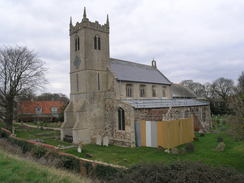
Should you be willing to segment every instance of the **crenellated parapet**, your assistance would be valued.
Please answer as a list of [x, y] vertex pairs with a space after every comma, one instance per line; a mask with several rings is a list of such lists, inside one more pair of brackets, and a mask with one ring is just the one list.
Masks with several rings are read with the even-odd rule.
[[74, 25], [73, 26], [72, 19], [71, 17], [70, 22], [70, 35], [71, 35], [77, 32], [81, 29], [88, 28], [86, 29], [91, 29], [102, 32], [109, 33], [109, 19], [107, 15], [107, 19], [105, 24], [101, 24], [97, 21], [93, 22], [89, 21], [89, 20], [86, 15], [86, 9], [84, 8], [83, 18], [81, 22], [78, 22]]

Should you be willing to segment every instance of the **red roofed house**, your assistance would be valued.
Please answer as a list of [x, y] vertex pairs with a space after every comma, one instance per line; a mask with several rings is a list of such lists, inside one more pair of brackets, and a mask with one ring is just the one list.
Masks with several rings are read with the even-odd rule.
[[63, 101], [20, 101], [18, 104], [17, 111], [18, 121], [56, 121], [60, 119], [63, 116], [64, 106], [65, 105]]

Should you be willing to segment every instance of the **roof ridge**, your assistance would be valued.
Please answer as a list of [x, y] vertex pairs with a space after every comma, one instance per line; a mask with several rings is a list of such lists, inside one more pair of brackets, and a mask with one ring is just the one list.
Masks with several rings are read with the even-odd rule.
[[123, 60], [122, 59], [110, 58], [110, 60], [112, 60], [116, 61], [117, 60], [118, 61], [125, 62], [133, 64], [142, 66], [149, 67], [153, 69], [156, 69], [150, 65], [143, 64], [131, 61]]

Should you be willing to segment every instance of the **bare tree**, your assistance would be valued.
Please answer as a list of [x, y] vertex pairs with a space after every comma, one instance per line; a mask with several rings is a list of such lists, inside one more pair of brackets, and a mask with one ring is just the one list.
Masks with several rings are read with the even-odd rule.
[[44, 76], [45, 69], [43, 61], [37, 58], [37, 56], [34, 52], [29, 50], [25, 47], [20, 47], [18, 46], [14, 48], [12, 47], [7, 47], [0, 50], [0, 110], [0, 116], [1, 120], [5, 122], [8, 129], [12, 130], [12, 123], [14, 118], [14, 114], [15, 98], [20, 95], [23, 95], [32, 91], [39, 89], [47, 82]]
[[244, 95], [244, 70], [238, 79], [238, 89], [241, 94]]
[[229, 79], [227, 79], [222, 77], [218, 79], [213, 82], [212, 87], [212, 88], [216, 95], [225, 101], [227, 100], [227, 97], [231, 96], [234, 92], [234, 84], [233, 80]]
[[229, 106], [229, 101], [230, 97], [234, 95], [234, 89], [235, 89], [233, 80], [229, 79], [227, 79], [222, 77], [217, 79], [212, 83], [212, 95], [213, 101], [214, 99], [215, 106], [218, 106], [218, 112], [223, 113], [221, 114], [230, 113], [231, 112]]
[[205, 89], [204, 85], [200, 84], [202, 83], [195, 82], [192, 80], [185, 80], [180, 83], [180, 84], [186, 87], [187, 87], [193, 91], [197, 96], [198, 97], [205, 97]]

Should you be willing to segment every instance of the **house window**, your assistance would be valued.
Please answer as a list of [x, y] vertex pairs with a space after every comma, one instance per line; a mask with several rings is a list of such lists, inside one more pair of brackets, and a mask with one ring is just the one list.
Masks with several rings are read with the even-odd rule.
[[164, 85], [162, 88], [162, 97], [164, 97], [165, 99], [166, 95], [166, 87]]
[[132, 97], [132, 91], [133, 93], [132, 86], [131, 84], [127, 84], [126, 87], [126, 97]]
[[120, 107], [118, 109], [118, 129], [121, 130], [125, 130], [125, 114], [124, 110]]
[[38, 114], [41, 114], [42, 112], [42, 107], [38, 106], [35, 108], [35, 112]]
[[152, 86], [152, 97], [156, 97], [156, 86]]
[[94, 38], [94, 49], [99, 50], [101, 50], [101, 39], [97, 34]]
[[145, 85], [140, 85], [140, 97], [145, 97], [146, 96], [145, 89]]
[[51, 107], [51, 113], [57, 113], [58, 112], [58, 108], [56, 107]]
[[79, 36], [76, 36], [75, 39], [75, 51], [78, 51], [80, 48], [80, 43]]
[[100, 90], [100, 76], [98, 72], [97, 75], [97, 89]]

